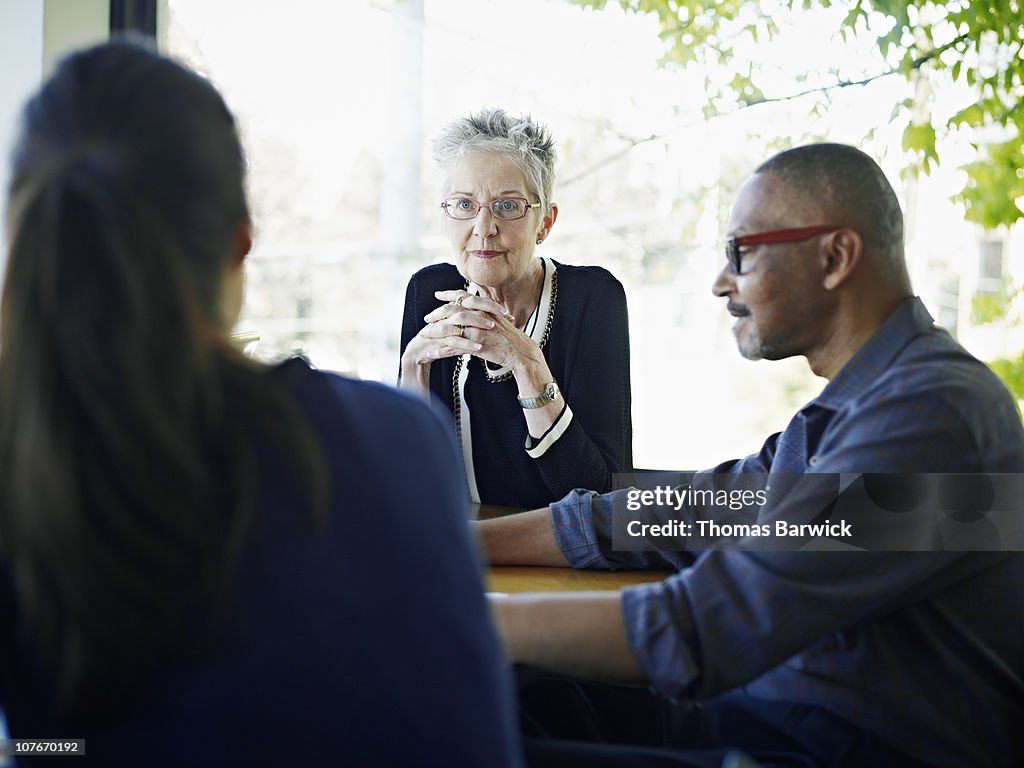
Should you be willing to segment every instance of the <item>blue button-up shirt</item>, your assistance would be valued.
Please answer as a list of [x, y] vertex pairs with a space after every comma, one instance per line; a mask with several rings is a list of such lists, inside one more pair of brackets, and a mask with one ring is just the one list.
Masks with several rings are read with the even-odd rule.
[[[613, 511], [624, 503], [625, 491], [602, 495], [576, 490], [551, 507], [555, 534], [564, 553], [577, 568], [663, 567], [667, 562], [681, 569], [663, 582], [624, 590], [621, 604], [631, 649], [655, 690], [667, 696], [707, 699], [742, 685], [754, 697], [822, 706], [904, 752], [938, 765], [1004, 765], [1024, 752], [1024, 552], [822, 552], [712, 551], [697, 555], [681, 552], [618, 552], [612, 546]], [[719, 465], [712, 471], [735, 473], [865, 473], [1024, 473], [1024, 431], [1016, 404], [997, 378], [934, 323], [917, 298], [903, 302], [812, 403], [799, 410], [783, 433], [771, 436], [757, 454]]]

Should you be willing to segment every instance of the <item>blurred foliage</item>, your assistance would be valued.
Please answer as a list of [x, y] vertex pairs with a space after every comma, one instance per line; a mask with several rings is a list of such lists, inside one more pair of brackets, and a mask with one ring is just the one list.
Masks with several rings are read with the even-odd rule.
[[972, 322], [976, 324], [987, 324], [1005, 321], [1015, 321], [1016, 318], [1011, 317], [1011, 311], [1018, 297], [1024, 297], [1024, 286], [1014, 287], [1009, 278], [1004, 278], [997, 292], [990, 294], [980, 294], [975, 296], [972, 302], [971, 313]]
[[[1012, 225], [1024, 218], [1024, 35], [1024, 0], [783, 0], [611, 0], [629, 13], [656, 14], [665, 48], [661, 61], [664, 66], [697, 67], [705, 74], [705, 117], [762, 103], [865, 84], [883, 77], [904, 77], [915, 95], [893, 105], [892, 120], [907, 120], [901, 146], [910, 159], [909, 173], [927, 173], [940, 162], [942, 138], [961, 131], [977, 149], [977, 159], [963, 167], [967, 181], [954, 199], [964, 204], [966, 218], [988, 229]], [[815, 8], [839, 9], [833, 37], [845, 41], [867, 37], [874, 40], [883, 63], [878, 71], [851, 74], [831, 69], [823, 76], [819, 62], [807, 61], [805, 70], [790, 73], [797, 92], [782, 96], [766, 97], [765, 74], [747, 52], [754, 45], [767, 43], [780, 34], [779, 10], [792, 13]], [[1024, 319], [1012, 309], [1024, 302], [1024, 288], [1005, 284], [998, 294], [977, 296], [972, 307], [973, 322], [1019, 325]], [[948, 118], [937, 117], [932, 109], [935, 90], [943, 84], [960, 83], [973, 95], [973, 101]], [[1024, 400], [1024, 353], [1017, 357], [989, 363], [1018, 399]], [[602, 10], [609, 0], [570, 0], [575, 4]]]
[[[844, 39], [868, 35], [874, 38], [885, 68], [857, 79], [846, 79], [837, 70], [829, 73], [832, 83], [814, 91], [867, 83], [880, 77], [898, 76], [925, 87], [915, 88], [915, 97], [894, 105], [893, 116], [910, 118], [901, 143], [912, 159], [911, 171], [927, 173], [938, 161], [942, 136], [964, 130], [978, 149], [978, 160], [964, 167], [968, 180], [957, 198], [965, 204], [967, 218], [987, 228], [1013, 224], [1024, 217], [1024, 146], [1024, 0], [954, 0], [948, 3], [923, 0], [776, 0], [776, 4], [743, 0], [612, 0], [628, 12], [657, 15], [665, 48], [661, 63], [670, 66], [698, 66], [706, 73], [707, 115], [717, 114], [725, 103], [741, 107], [776, 100], [765, 96], [759, 63], [742, 54], [752, 43], [765, 43], [779, 33], [776, 10], [797, 11], [814, 7], [842, 10], [834, 36]], [[976, 99], [947, 120], [934, 116], [930, 107], [935, 85], [944, 82], [964, 83]], [[807, 61], [807, 72], [792, 72], [795, 84], [821, 82], [816, 62]], [[575, 4], [601, 10], [609, 0], [570, 0]], [[724, 81], [709, 73], [727, 71]]]
[[[978, 324], [992, 324], [996, 323], [1012, 326], [1019, 325], [1023, 320], [1020, 308], [1024, 302], [1024, 284], [1016, 286], [1008, 279], [1004, 280], [997, 293], [974, 296], [971, 307], [972, 321]], [[1024, 352], [1015, 358], [999, 359], [988, 363], [993, 370], [1002, 380], [1018, 400], [1024, 401]]]
[[1014, 359], [999, 359], [988, 364], [996, 374], [1006, 385], [1018, 400], [1024, 400], [1024, 354]]
[[[1024, 198], [1024, 171], [1022, 133], [1014, 140], [987, 146], [984, 157], [966, 166], [968, 181], [958, 198], [966, 204], [968, 218], [988, 229], [993, 229], [1004, 224], [1008, 225], [1023, 217], [1018, 202]], [[1024, 111], [1018, 108], [1018, 121]]]

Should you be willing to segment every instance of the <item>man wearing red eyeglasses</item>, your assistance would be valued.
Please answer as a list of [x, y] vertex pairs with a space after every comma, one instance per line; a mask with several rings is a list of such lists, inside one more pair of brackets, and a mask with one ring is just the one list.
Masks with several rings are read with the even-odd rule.
[[[605, 568], [676, 567], [679, 571], [661, 582], [610, 593], [519, 595], [491, 600], [509, 659], [583, 681], [648, 686], [652, 690], [543, 682], [543, 695], [521, 692], [534, 725], [525, 732], [530, 765], [720, 766], [733, 747], [753, 756], [755, 765], [848, 768], [857, 766], [1024, 765], [1024, 673], [1019, 626], [1024, 625], [1024, 547], [1018, 543], [967, 551], [773, 551], [754, 545], [709, 550], [629, 551], [615, 545], [616, 523], [632, 493], [575, 491], [549, 507], [478, 524], [490, 562]], [[934, 323], [921, 301], [913, 296], [904, 260], [902, 215], [894, 191], [875, 162], [853, 146], [818, 144], [787, 150], [761, 165], [738, 193], [729, 226], [725, 265], [712, 286], [734, 317], [738, 350], [750, 360], [805, 356], [812, 371], [830, 381], [821, 394], [749, 457], [719, 464], [701, 479], [740, 477], [749, 483], [858, 477], [867, 485], [868, 473], [904, 473], [907, 479], [961, 472], [1021, 485], [1024, 474], [1024, 429], [1015, 403], [1001, 381]], [[692, 502], [675, 511], [677, 526], [710, 517], [710, 507]], [[776, 496], [769, 495], [748, 530], [772, 530]], [[1003, 497], [1008, 512], [1020, 515], [1023, 493]], [[954, 540], [946, 549], [970, 549]]]
[[853, 147], [824, 144], [780, 154], [763, 164], [741, 189], [734, 205], [725, 248], [727, 263], [711, 288], [716, 295], [728, 299], [727, 309], [736, 319], [734, 329], [740, 352], [747, 359], [780, 359], [803, 354], [815, 374], [831, 380], [899, 305], [906, 304], [904, 312], [917, 311], [903, 254], [902, 215], [895, 194], [876, 164]]

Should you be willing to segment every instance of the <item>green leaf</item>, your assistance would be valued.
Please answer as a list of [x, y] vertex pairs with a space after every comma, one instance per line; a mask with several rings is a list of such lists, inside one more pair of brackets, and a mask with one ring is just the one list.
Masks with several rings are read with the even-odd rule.
[[914, 104], [913, 98], [908, 98], [898, 102], [894, 106], [890, 116], [890, 122], [895, 121], [903, 111], [910, 110]]
[[981, 125], [984, 121], [985, 114], [980, 104], [974, 103], [956, 113], [947, 121], [947, 125], [951, 126], [958, 125]]
[[1017, 296], [1024, 292], [1024, 286], [1015, 288], [1011, 284], [1010, 279], [1004, 277], [998, 291], [993, 294], [979, 294], [973, 298], [971, 306], [971, 321], [976, 324], [990, 324], [1006, 320], [1010, 308]]
[[910, 123], [904, 131], [902, 139], [902, 148], [907, 151], [916, 151], [924, 153], [926, 158], [935, 154], [935, 142], [936, 136], [934, 127], [929, 123], [920, 124]]
[[1024, 198], [1024, 179], [1018, 172], [1024, 165], [1023, 159], [1022, 138], [1018, 135], [1008, 141], [980, 146], [980, 159], [964, 167], [968, 177], [965, 188], [954, 198], [964, 203], [966, 208], [965, 217], [989, 229], [1001, 226], [1009, 226], [1024, 218], [1024, 213], [1015, 201]]

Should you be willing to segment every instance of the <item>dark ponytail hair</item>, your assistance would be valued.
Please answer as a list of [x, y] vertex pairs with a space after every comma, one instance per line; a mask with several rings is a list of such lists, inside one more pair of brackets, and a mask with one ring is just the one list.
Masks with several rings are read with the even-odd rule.
[[97, 47], [69, 57], [25, 109], [21, 138], [13, 156], [8, 219], [9, 253], [0, 314], [0, 556], [10, 567], [27, 635], [38, 649], [58, 707], [78, 717], [111, 712], [143, 692], [153, 671], [212, 632], [241, 546], [257, 520], [257, 446], [269, 446], [295, 468], [313, 510], [323, 510], [327, 489], [322, 451], [279, 380], [232, 349], [221, 316], [220, 291], [240, 227], [249, 223], [244, 188], [244, 160], [233, 118], [213, 86], [189, 70], [136, 44], [121, 42]]

